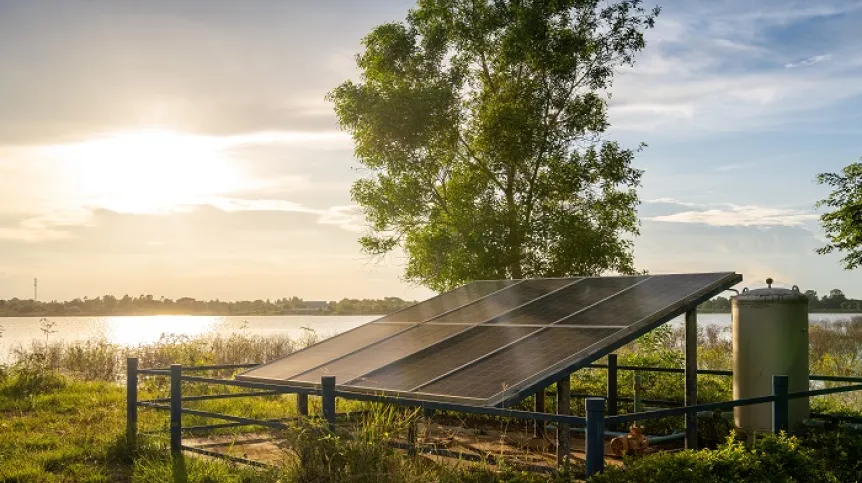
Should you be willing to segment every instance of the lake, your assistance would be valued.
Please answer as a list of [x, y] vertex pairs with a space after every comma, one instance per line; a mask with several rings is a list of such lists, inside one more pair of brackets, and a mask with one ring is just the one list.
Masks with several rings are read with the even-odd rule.
[[[244, 334], [265, 336], [272, 335], [283, 335], [298, 338], [302, 336], [306, 328], [312, 329], [321, 336], [328, 337], [376, 319], [380, 316], [148, 316], [111, 316], [107, 317], [50, 317], [55, 326], [51, 330], [56, 331], [48, 335], [50, 342], [73, 342], [99, 339], [125, 346], [134, 346], [156, 342], [164, 333], [189, 336]], [[35, 341], [44, 342], [46, 337], [39, 317], [10, 317], [0, 319], [2, 330], [0, 337], [0, 361], [6, 360], [10, 349], [17, 346], [27, 346]], [[698, 314], [699, 325], [730, 326], [731, 314]], [[811, 323], [842, 320], [850, 317], [854, 314], [810, 314]], [[684, 321], [682, 316], [670, 322], [674, 325], [681, 325]]]

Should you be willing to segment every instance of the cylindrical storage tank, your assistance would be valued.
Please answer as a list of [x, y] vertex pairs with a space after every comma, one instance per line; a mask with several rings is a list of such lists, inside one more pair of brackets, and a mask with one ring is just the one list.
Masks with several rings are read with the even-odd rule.
[[[772, 375], [788, 375], [789, 392], [808, 391], [809, 384], [808, 298], [794, 286], [792, 290], [771, 287], [772, 280], [768, 279], [769, 288], [744, 291], [732, 299], [733, 349], [733, 399], [740, 399], [772, 395]], [[772, 427], [772, 405], [768, 403], [734, 408], [735, 425], [746, 433], [770, 431]], [[800, 398], [789, 401], [789, 428], [793, 430], [809, 417], [809, 398]]]

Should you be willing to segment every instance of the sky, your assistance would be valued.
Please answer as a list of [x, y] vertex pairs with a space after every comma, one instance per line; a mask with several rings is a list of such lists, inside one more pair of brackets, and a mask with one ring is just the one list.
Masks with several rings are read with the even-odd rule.
[[[402, 20], [412, 4], [407, 1], [184, 1], [142, 2], [34, 0], [25, 2], [0, 1], [0, 297], [32, 298], [32, 280], [38, 276], [41, 300], [122, 294], [231, 300], [298, 296], [308, 300], [394, 296], [420, 300], [431, 293], [401, 280], [404, 258], [395, 254], [380, 263], [363, 256], [356, 241], [365, 224], [348, 191], [361, 173], [348, 135], [340, 131], [325, 93], [357, 73], [353, 60], [363, 36], [379, 23]], [[641, 191], [641, 235], [635, 243], [636, 268], [657, 272], [735, 271], [744, 275], [743, 286], [758, 287], [770, 276], [781, 286], [797, 285], [823, 293], [838, 287], [850, 296], [862, 297], [862, 276], [840, 268], [839, 257], [814, 254], [825, 241], [814, 206], [829, 190], [813, 181], [817, 173], [838, 170], [862, 156], [862, 1], [698, 1], [668, 0], [635, 65], [620, 70], [612, 90], [609, 138], [631, 147], [648, 143], [635, 162], [645, 172]]]

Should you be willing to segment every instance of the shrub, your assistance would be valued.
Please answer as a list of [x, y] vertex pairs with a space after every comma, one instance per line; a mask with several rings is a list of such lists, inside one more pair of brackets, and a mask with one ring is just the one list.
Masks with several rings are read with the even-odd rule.
[[625, 467], [607, 469], [603, 474], [592, 477], [589, 483], [621, 483], [625, 482], [652, 483], [683, 482], [698, 483], [735, 483], [739, 482], [762, 483], [842, 482], [827, 467], [825, 461], [818, 459], [813, 451], [802, 446], [799, 439], [795, 437], [769, 435], [757, 440], [750, 448], [731, 438], [717, 450], [688, 451], [673, 453], [662, 453], [638, 459], [628, 459]]
[[862, 482], [862, 433], [852, 431], [845, 429], [840, 429], [829, 431], [821, 431], [813, 430], [808, 432], [801, 438], [802, 446], [812, 451], [814, 456], [818, 460], [824, 461], [833, 474], [843, 483]]

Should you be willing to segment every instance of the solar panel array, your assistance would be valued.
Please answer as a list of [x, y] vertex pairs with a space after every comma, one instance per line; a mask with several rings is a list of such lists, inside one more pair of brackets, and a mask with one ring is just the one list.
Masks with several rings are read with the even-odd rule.
[[741, 276], [731, 272], [716, 273], [483, 281], [474, 282], [336, 336], [272, 362], [237, 375], [238, 379], [281, 384], [310, 385], [319, 383], [322, 376], [334, 375], [341, 390], [447, 400], [480, 405], [507, 405], [522, 399], [538, 389], [591, 362], [741, 281]]

